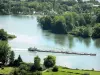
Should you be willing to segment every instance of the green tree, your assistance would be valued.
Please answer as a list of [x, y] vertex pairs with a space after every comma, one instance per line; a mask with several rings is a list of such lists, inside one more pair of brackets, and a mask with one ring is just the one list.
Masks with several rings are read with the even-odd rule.
[[93, 32], [92, 37], [96, 38], [100, 38], [100, 23], [98, 24], [96, 24], [93, 28]]
[[12, 66], [14, 62], [14, 58], [15, 56], [14, 51], [11, 51], [10, 53], [9, 61], [10, 63], [8, 64]]
[[20, 62], [24, 62], [23, 61], [20, 55], [18, 57], [18, 61]]
[[21, 56], [19, 55], [17, 59], [14, 61], [13, 66], [17, 66], [16, 67], [20, 66], [21, 62], [23, 62]]
[[100, 11], [97, 15], [97, 17], [96, 22], [99, 23], [100, 23]]
[[79, 4], [80, 3], [83, 3], [83, 0], [77, 0]]
[[8, 62], [9, 58], [10, 48], [8, 44], [8, 42], [4, 41], [0, 41], [0, 63], [1, 61], [3, 65]]
[[40, 60], [39, 56], [35, 56], [37, 57], [34, 57], [34, 67], [38, 70], [40, 68], [40, 64], [41, 58]]
[[20, 63], [17, 58], [16, 60], [14, 60], [13, 66], [17, 67], [20, 66]]
[[57, 72], [58, 71], [58, 67], [56, 66], [54, 66], [52, 70], [53, 72]]
[[0, 29], [0, 40], [5, 41], [9, 40], [8, 39], [8, 36], [6, 31], [3, 30], [5, 29]]
[[48, 55], [44, 60], [44, 66], [47, 68], [53, 67], [56, 63], [56, 57], [54, 56]]

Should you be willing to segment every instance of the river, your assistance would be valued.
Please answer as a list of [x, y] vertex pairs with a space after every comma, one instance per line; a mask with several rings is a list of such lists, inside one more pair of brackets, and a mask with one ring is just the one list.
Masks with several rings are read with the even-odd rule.
[[[43, 63], [43, 59], [48, 55], [55, 55], [57, 60], [56, 59], [56, 63], [57, 65], [66, 66], [70, 68], [88, 69], [90, 69], [94, 68], [96, 70], [100, 70], [100, 39], [94, 39], [88, 38], [84, 39], [80, 37], [74, 37], [70, 35], [59, 35], [51, 33], [47, 31], [43, 31], [39, 26], [37, 20], [37, 16], [17, 16], [8, 15], [4, 16], [0, 16], [0, 28], [1, 28], [5, 29], [8, 33], [13, 34], [17, 36], [18, 37], [12, 40], [9, 40], [9, 43], [12, 49], [15, 53], [15, 58], [17, 58], [19, 54], [20, 54], [23, 60], [23, 61], [28, 62], [34, 62], [33, 60], [36, 55], [38, 55], [41, 59], [41, 63]], [[47, 53], [29, 52], [26, 50], [30, 47], [35, 47], [43, 49], [56, 50], [69, 51], [80, 52], [95, 53], [98, 55], [96, 56], [88, 56], [70, 55], [63, 54]]]

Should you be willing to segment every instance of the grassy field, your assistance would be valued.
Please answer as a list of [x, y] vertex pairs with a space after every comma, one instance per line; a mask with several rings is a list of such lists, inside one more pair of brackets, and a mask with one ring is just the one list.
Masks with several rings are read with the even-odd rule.
[[[51, 70], [47, 70], [42, 72], [42, 75], [83, 75], [84, 74], [85, 75], [86, 72], [86, 75], [89, 75], [87, 74], [92, 75], [100, 75], [100, 71], [92, 71], [78, 70], [67, 69], [60, 67], [59, 66], [59, 71], [57, 72], [52, 72]], [[15, 68], [9, 67], [4, 67], [4, 69], [1, 69], [0, 67], [0, 74], [8, 74]]]
[[52, 71], [46, 72], [41, 73], [44, 75], [89, 75], [87, 74], [92, 75], [100, 75], [100, 70], [99, 72], [97, 71], [90, 71], [78, 70], [66, 69], [62, 69], [64, 68], [59, 67], [59, 71], [57, 72], [50, 72]]
[[14, 69], [11, 67], [4, 67], [4, 69], [1, 69], [0, 67], [0, 74], [8, 74]]

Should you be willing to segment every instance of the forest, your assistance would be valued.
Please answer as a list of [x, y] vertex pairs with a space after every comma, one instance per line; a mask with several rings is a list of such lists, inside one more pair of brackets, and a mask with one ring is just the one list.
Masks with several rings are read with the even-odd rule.
[[69, 5], [66, 4], [68, 9], [68, 11], [67, 9], [64, 13], [64, 11], [60, 14], [58, 14], [58, 12], [51, 15], [46, 15], [38, 18], [39, 25], [40, 25], [42, 29], [46, 30], [50, 30], [48, 31], [58, 34], [71, 34], [76, 36], [80, 36], [85, 38], [87, 37], [100, 38], [100, 32], [99, 34], [100, 30], [100, 4], [98, 1], [96, 4], [96, 1], [92, 2], [91, 0], [89, 1], [78, 0], [75, 4]]

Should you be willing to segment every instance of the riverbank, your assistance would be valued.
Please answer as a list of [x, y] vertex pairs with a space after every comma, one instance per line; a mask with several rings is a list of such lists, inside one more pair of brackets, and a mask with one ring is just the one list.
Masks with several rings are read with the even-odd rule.
[[100, 73], [100, 71], [93, 71], [85, 70], [73, 69], [68, 69], [63, 67], [59, 67], [59, 71], [57, 72], [53, 72], [50, 70], [46, 70], [48, 71], [41, 73], [44, 75], [68, 75], [66, 74], [71, 75], [99, 75]]
[[[52, 72], [52, 70], [50, 69], [48, 69], [40, 72], [42, 72], [42, 75], [64, 75], [68, 74], [73, 75], [86, 75], [84, 74], [89, 75], [100, 75], [100, 71], [89, 70], [85, 70], [81, 69], [83, 70], [75, 69], [67, 69], [69, 68], [59, 66], [58, 69], [60, 71], [56, 72]], [[0, 67], [0, 74], [2, 75], [6, 75], [4, 74], [8, 75], [11, 74], [14, 70], [16, 68], [12, 67], [4, 67], [4, 69], [1, 69]]]

